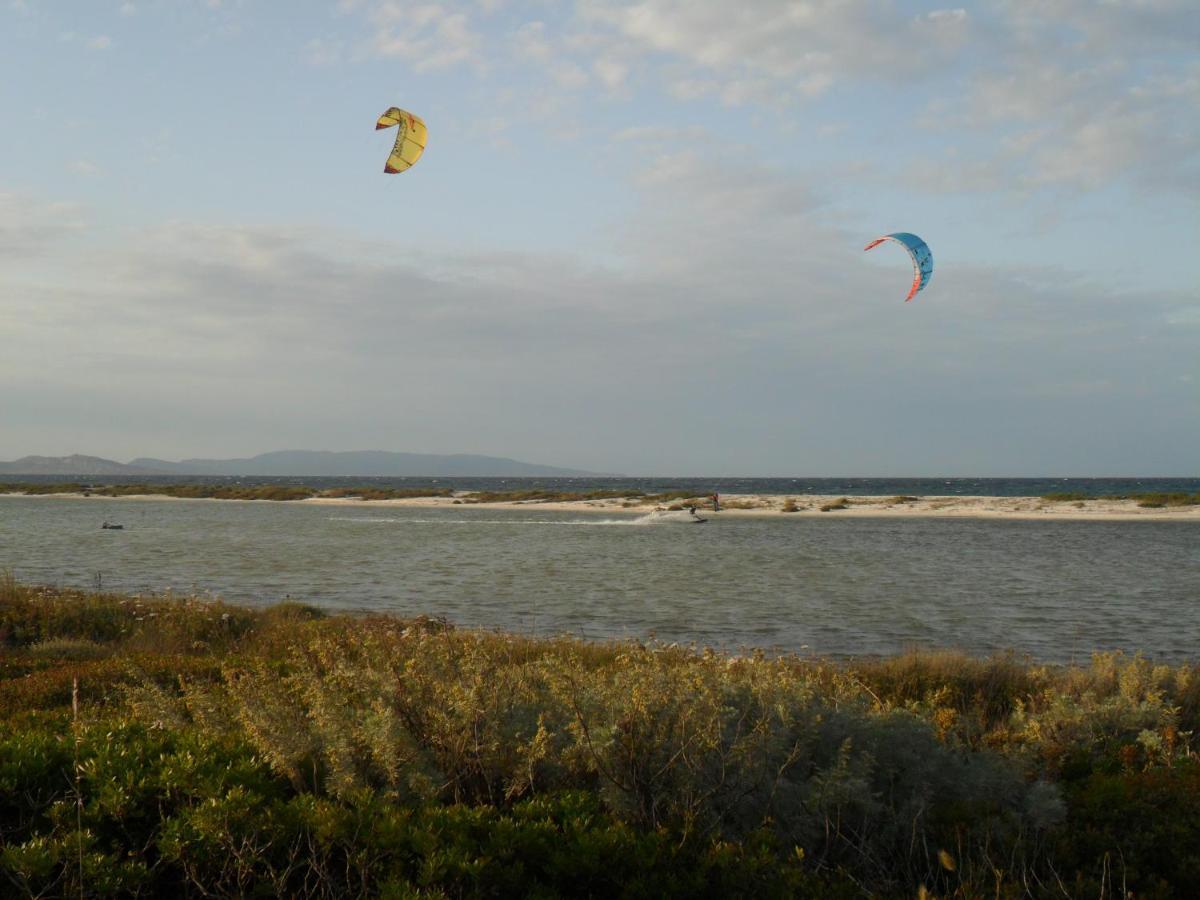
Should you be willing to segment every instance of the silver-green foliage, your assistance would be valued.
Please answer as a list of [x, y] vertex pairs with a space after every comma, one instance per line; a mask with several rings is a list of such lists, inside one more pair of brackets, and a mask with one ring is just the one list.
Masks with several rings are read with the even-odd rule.
[[504, 803], [545, 792], [573, 788], [597, 789], [610, 809], [639, 827], [665, 826], [708, 837], [737, 839], [766, 823], [817, 861], [895, 874], [899, 865], [919, 874], [937, 868], [938, 824], [952, 808], [955, 820], [974, 822], [980, 847], [992, 836], [1053, 823], [1053, 787], [1037, 785], [1038, 800], [1016, 767], [992, 752], [968, 751], [940, 739], [934, 726], [913, 711], [883, 705], [851, 677], [782, 660], [739, 658], [631, 642], [596, 646], [568, 639], [537, 641], [511, 636], [432, 629], [384, 621], [369, 629], [314, 631], [278, 659], [227, 666], [221, 686], [187, 686], [176, 698], [144, 690], [135, 699], [135, 708], [149, 718], [181, 720], [239, 733], [298, 787], [347, 798], [365, 790], [410, 800]]

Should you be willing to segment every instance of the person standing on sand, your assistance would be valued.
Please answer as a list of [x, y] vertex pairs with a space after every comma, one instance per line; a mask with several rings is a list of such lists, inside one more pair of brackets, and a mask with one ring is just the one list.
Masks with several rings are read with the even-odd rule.
[[715, 491], [712, 496], [713, 506], [714, 512], [719, 510], [719, 494]]

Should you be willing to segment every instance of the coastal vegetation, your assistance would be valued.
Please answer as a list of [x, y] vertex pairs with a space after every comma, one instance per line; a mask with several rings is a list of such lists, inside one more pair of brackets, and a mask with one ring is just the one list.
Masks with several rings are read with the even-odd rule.
[[821, 512], [825, 512], [846, 509], [849, 507], [850, 502], [849, 498], [843, 497], [836, 500], [821, 505], [819, 508]]
[[453, 489], [432, 487], [412, 488], [343, 487], [322, 489], [302, 485], [260, 484], [238, 485], [212, 484], [143, 484], [99, 485], [75, 483], [41, 484], [35, 483], [18, 483], [14, 484], [0, 484], [0, 492], [33, 495], [74, 494], [103, 497], [160, 496], [188, 499], [257, 500], [285, 501], [315, 498], [355, 498], [367, 500], [379, 500], [451, 496]]
[[[0, 483], [0, 494], [51, 495], [67, 494], [100, 497], [162, 496], [187, 499], [295, 501], [313, 499], [351, 499], [378, 501], [418, 498], [455, 498], [454, 503], [469, 505], [512, 503], [528, 504], [619, 500], [623, 509], [664, 505], [669, 509], [682, 510], [690, 506], [710, 508], [712, 497], [683, 490], [650, 492], [634, 488], [620, 488], [573, 491], [545, 489], [483, 490], [470, 491], [441, 486], [395, 488], [364, 486], [321, 488], [300, 484], [89, 484], [78, 482], [43, 484], [23, 483]], [[1150, 509], [1190, 507], [1200, 505], [1200, 493], [1160, 492], [1097, 495], [1075, 492], [1043, 494], [1039, 499], [1046, 503], [1071, 503], [1082, 509], [1087, 501], [1134, 501], [1138, 507]], [[764, 509], [771, 505], [762, 498], [730, 498], [721, 502], [724, 509]], [[824, 502], [817, 507], [822, 512], [841, 510], [868, 500], [842, 497]], [[898, 495], [881, 500], [888, 507], [918, 503], [923, 497]], [[800, 511], [794, 498], [788, 498], [781, 509], [785, 512]], [[936, 510], [948, 505], [945, 500], [931, 503], [929, 509]]]
[[626, 640], [600, 643], [458, 629], [440, 619], [334, 615], [297, 602], [252, 609], [189, 596], [113, 594], [19, 584], [7, 574], [0, 581], [0, 883], [15, 896], [115, 895], [481, 897], [940, 897], [1185, 896], [1200, 880], [1200, 765], [1193, 742], [1200, 719], [1200, 665], [1162, 666], [1137, 656], [1099, 655], [1079, 667], [1051, 667], [1008, 655], [979, 660], [946, 652], [844, 662]]
[[1134, 500], [1140, 508], [1156, 508], [1200, 505], [1200, 493], [1175, 492], [1171, 493], [1158, 492], [1117, 494], [1098, 496], [1077, 492], [1061, 492], [1042, 495], [1041, 500], [1053, 502], [1065, 502], [1095, 500]]

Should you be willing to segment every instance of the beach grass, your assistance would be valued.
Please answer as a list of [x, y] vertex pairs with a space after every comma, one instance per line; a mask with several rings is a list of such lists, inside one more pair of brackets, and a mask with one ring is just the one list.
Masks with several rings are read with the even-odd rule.
[[1136, 502], [1139, 507], [1151, 508], [1178, 507], [1200, 505], [1200, 493], [1172, 492], [1159, 492], [1116, 494], [1098, 496], [1077, 492], [1059, 492], [1042, 495], [1041, 499], [1050, 502], [1075, 502], [1093, 500], [1131, 500]]
[[175, 594], [128, 595], [26, 585], [0, 574], [0, 854], [0, 880], [27, 896], [96, 893], [245, 893], [252, 883], [288, 895], [495, 896], [716, 896], [812, 896], [1062, 896], [1101, 896], [1118, 884], [1140, 896], [1183, 896], [1200, 875], [1200, 770], [1192, 740], [1200, 721], [1200, 665], [1160, 666], [1140, 657], [1104, 653], [1079, 666], [1047, 666], [1009, 654], [980, 659], [954, 653], [912, 653], [885, 659], [827, 660], [627, 640], [604, 642], [459, 629], [442, 619], [330, 614], [301, 602], [253, 608]]
[[845, 497], [820, 505], [819, 510], [823, 512], [835, 511], [849, 508], [850, 502], [849, 498]]

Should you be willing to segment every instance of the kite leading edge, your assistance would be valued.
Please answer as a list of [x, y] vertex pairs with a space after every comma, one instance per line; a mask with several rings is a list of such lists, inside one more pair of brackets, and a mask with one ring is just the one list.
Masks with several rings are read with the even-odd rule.
[[427, 129], [424, 122], [418, 116], [406, 111], [392, 106], [377, 121], [376, 130], [397, 126], [398, 132], [393, 149], [385, 165], [385, 173], [393, 174], [404, 171], [414, 165], [423, 153], [427, 140]]
[[914, 266], [914, 280], [905, 301], [911, 300], [917, 293], [925, 288], [931, 279], [933, 267], [932, 255], [929, 246], [919, 237], [911, 233], [901, 232], [889, 234], [874, 240], [867, 245], [863, 250], [869, 250], [888, 240], [894, 241], [904, 246], [910, 255]]

